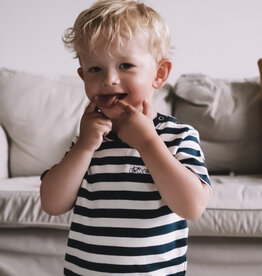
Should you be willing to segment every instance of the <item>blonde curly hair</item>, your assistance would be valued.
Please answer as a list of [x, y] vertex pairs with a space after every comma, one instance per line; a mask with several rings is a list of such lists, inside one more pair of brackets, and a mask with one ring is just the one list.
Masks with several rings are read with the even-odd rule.
[[97, 0], [90, 8], [85, 10], [80, 13], [75, 22], [73, 27], [67, 29], [63, 37], [64, 42], [66, 47], [76, 52], [76, 57], [79, 57], [79, 53], [84, 49], [95, 51], [97, 43], [101, 42], [105, 43], [105, 49], [108, 49], [109, 53], [111, 44], [115, 41], [120, 45], [122, 45], [124, 39], [131, 39], [136, 31], [141, 31], [142, 33], [148, 41], [151, 53], [157, 62], [165, 58], [169, 58], [170, 50], [170, 39], [168, 27], [157, 12], [140, 1], [128, 0]]

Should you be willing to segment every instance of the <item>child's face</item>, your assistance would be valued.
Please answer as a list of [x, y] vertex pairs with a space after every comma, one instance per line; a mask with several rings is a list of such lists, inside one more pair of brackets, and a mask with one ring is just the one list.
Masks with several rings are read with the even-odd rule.
[[81, 66], [78, 70], [79, 74], [84, 81], [87, 97], [91, 100], [98, 96], [103, 104], [100, 108], [103, 113], [108, 117], [112, 119], [119, 115], [119, 111], [113, 104], [114, 99], [119, 99], [126, 103], [131, 105], [140, 111], [142, 110], [142, 103], [145, 98], [151, 103], [152, 103], [154, 89], [155, 87], [154, 82], [157, 72], [157, 65], [155, 60], [149, 50], [148, 43], [144, 36], [140, 35], [135, 35], [131, 38], [133, 39], [125, 40], [122, 46], [118, 47], [117, 43], [113, 43], [110, 49], [110, 55], [101, 42], [97, 47], [95, 52], [89, 52], [83, 48], [79, 55], [80, 57]]

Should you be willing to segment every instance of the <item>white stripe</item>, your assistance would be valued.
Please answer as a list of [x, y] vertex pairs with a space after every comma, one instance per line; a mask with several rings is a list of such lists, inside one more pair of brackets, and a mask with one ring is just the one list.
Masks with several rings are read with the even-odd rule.
[[104, 173], [130, 173], [131, 171], [134, 167], [138, 168], [142, 171], [146, 170], [146, 166], [131, 164], [122, 165], [116, 164], [114, 165], [110, 164], [108, 165], [94, 165], [90, 167], [89, 171], [91, 174]]
[[83, 206], [90, 209], [100, 209], [98, 208], [107, 209], [120, 209], [145, 210], [155, 210], [160, 208], [165, 205], [162, 201], [157, 200], [151, 201], [121, 200], [97, 200], [91, 201], [81, 197], [78, 197], [77, 200], [76, 204], [80, 206]]
[[182, 238], [187, 238], [188, 231], [188, 227], [184, 229], [179, 230], [164, 235], [144, 238], [109, 237], [101, 236], [96, 236], [83, 234], [78, 232], [70, 231], [69, 238], [76, 240], [78, 240], [88, 244], [101, 245], [107, 246], [134, 247], [143, 247], [156, 246], [169, 243]]
[[138, 256], [125, 256], [109, 255], [95, 254], [89, 253], [73, 248], [68, 248], [67, 253], [71, 255], [75, 256], [84, 260], [87, 260], [91, 262], [98, 263], [110, 264], [115, 265], [146, 265], [152, 263], [156, 263], [164, 261], [168, 261], [178, 257], [183, 256], [186, 252], [187, 247], [186, 246], [184, 247], [175, 249], [169, 252], [161, 254], [154, 255]]
[[[137, 274], [137, 276], [142, 275], [147, 276], [145, 275], [156, 276], [165, 275], [174, 274], [180, 272], [185, 271], [187, 266], [187, 262], [174, 266], [168, 267], [152, 272], [143, 274]], [[133, 276], [133, 274], [131, 275]]]
[[128, 191], [147, 192], [152, 192], [157, 191], [157, 190], [155, 185], [150, 183], [132, 182], [101, 182], [90, 184], [89, 185], [85, 178], [81, 186], [91, 192], [96, 191]]
[[173, 213], [158, 218], [148, 219], [126, 219], [104, 218], [86, 218], [80, 215], [76, 214], [73, 215], [73, 221], [80, 224], [88, 226], [101, 227], [115, 227], [132, 228], [134, 227], [144, 229], [157, 227], [170, 224], [179, 221], [183, 219], [177, 215]]
[[176, 139], [183, 139], [185, 135], [182, 132], [183, 136], [181, 136], [181, 134], [165, 133], [163, 133], [159, 136], [166, 142], [171, 142], [175, 140]]
[[110, 149], [105, 149], [98, 151], [95, 152], [93, 157], [100, 158], [107, 156], [114, 157], [119, 157], [117, 156], [124, 157], [122, 156], [136, 157], [140, 157], [139, 153], [136, 150], [127, 148], [112, 148]]
[[157, 125], [157, 129], [162, 130], [168, 127], [174, 128], [177, 129], [188, 128], [189, 130], [193, 129], [192, 126], [191, 126], [187, 124], [179, 123], [170, 121], [166, 121], [168, 122], [160, 123]]

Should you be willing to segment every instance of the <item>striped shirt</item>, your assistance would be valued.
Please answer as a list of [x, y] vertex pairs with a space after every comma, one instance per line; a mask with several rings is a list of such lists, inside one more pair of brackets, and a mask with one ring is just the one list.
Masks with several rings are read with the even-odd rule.
[[[185, 275], [187, 262], [186, 257], [188, 230], [186, 220], [172, 212], [163, 202], [150, 174], [138, 152], [121, 141], [115, 133], [110, 133], [104, 140], [99, 149], [95, 152], [89, 167], [85, 175], [76, 200], [68, 241], [64, 271], [65, 275], [155, 275], [159, 276], [172, 275]], [[174, 117], [158, 114], [154, 121], [157, 132], [164, 141], [168, 148], [177, 159], [196, 174], [204, 182], [208, 185], [210, 184], [208, 175], [200, 145], [197, 131], [190, 126], [178, 123]]]

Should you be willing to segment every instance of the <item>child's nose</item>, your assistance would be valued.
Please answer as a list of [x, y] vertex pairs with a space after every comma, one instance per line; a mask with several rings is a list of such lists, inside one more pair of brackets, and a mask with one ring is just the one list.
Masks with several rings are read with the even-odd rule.
[[106, 72], [104, 77], [104, 81], [103, 82], [104, 86], [107, 86], [116, 85], [120, 83], [120, 81], [119, 77], [118, 72], [114, 71], [115, 70], [111, 70], [107, 72]]

